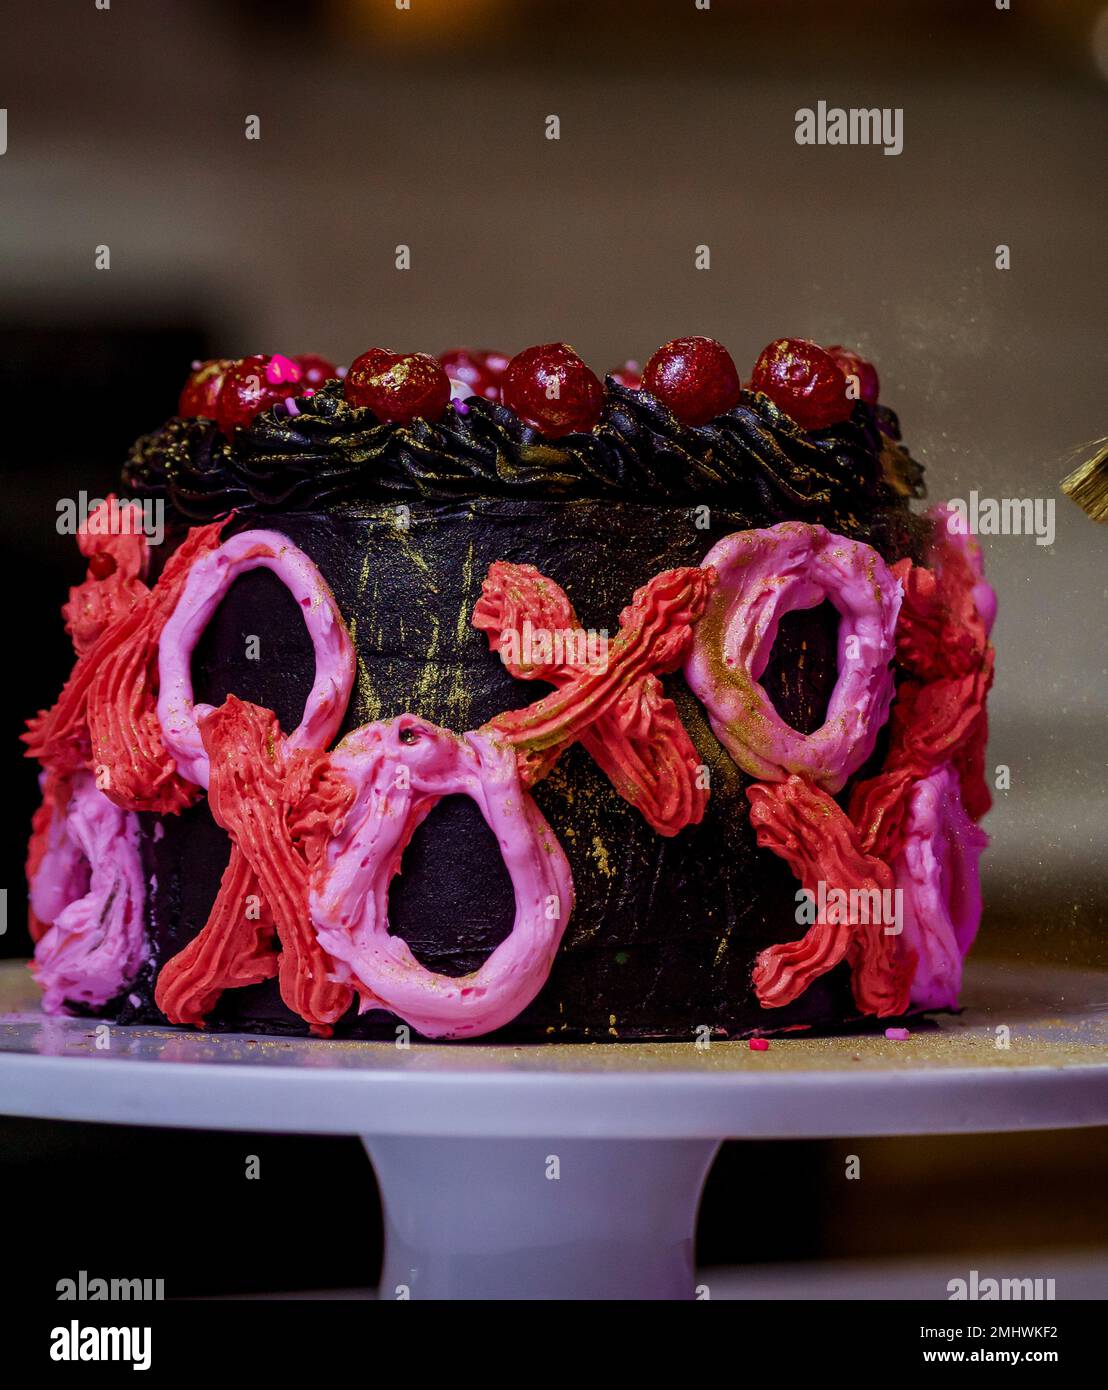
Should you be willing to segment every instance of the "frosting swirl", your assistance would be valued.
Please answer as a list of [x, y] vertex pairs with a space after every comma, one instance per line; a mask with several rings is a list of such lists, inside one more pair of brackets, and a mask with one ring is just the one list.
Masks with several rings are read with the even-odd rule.
[[124, 472], [125, 483], [136, 493], [164, 497], [177, 513], [191, 521], [211, 519], [232, 510], [308, 510], [323, 504], [412, 498], [432, 501], [474, 496], [620, 498], [645, 501], [708, 502], [764, 508], [781, 518], [821, 514], [922, 494], [922, 468], [898, 445], [899, 429], [893, 412], [858, 403], [850, 420], [826, 430], [806, 432], [760, 393], [745, 391], [735, 408], [704, 426], [685, 426], [649, 392], [625, 388], [609, 378], [604, 412], [595, 430], [549, 441], [525, 425], [506, 407], [476, 397], [449, 407], [441, 420], [391, 424], [345, 402], [340, 381], [330, 381], [313, 395], [268, 409], [228, 441], [212, 421], [175, 418], [134, 445]]

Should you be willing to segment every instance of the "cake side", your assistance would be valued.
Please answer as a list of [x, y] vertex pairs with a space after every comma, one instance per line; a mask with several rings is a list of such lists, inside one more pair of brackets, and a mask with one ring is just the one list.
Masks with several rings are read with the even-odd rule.
[[[925, 523], [906, 506], [921, 484], [892, 415], [870, 399], [842, 401], [844, 371], [807, 348], [801, 392], [769, 348], [757, 392], [718, 376], [703, 400], [655, 373], [654, 392], [610, 380], [598, 397], [562, 354], [560, 420], [579, 427], [553, 442], [531, 362], [513, 404], [474, 397], [391, 422], [342, 382], [278, 400], [243, 421], [181, 419], [136, 445], [127, 476], [137, 495], [168, 504], [177, 537], [152, 557], [150, 597], [118, 538], [83, 540], [104, 620], [59, 706], [35, 723], [29, 742], [48, 770], [29, 866], [44, 964], [76, 940], [48, 892], [54, 838], [79, 859], [74, 787], [91, 765], [134, 885], [126, 906], [132, 950], [118, 990], [53, 988], [56, 1006], [219, 1027], [393, 1036], [398, 1016], [431, 1037], [502, 1031], [514, 1039], [734, 1036], [950, 1006], [976, 920], [973, 903], [951, 903], [947, 880], [976, 883], [985, 697], [992, 670], [978, 554], [940, 515]], [[518, 656], [546, 611], [568, 614], [584, 644], [575, 656]], [[439, 389], [430, 368], [392, 365], [365, 390]], [[888, 919], [835, 918], [834, 896], [896, 906]], [[717, 408], [721, 380], [731, 407], [702, 421], [678, 417]], [[934, 861], [920, 882], [918, 846]]]
[[[767, 1014], [753, 997], [749, 977], [758, 951], [796, 933], [796, 884], [774, 855], [758, 850], [746, 812], [746, 778], [722, 750], [679, 673], [665, 680], [711, 778], [711, 793], [703, 822], [667, 839], [658, 836], [580, 748], [570, 749], [533, 793], [571, 864], [577, 902], [545, 988], [507, 1030], [511, 1037], [687, 1037], [704, 1025], [723, 1036], [803, 1022], [825, 1024], [850, 1016], [849, 983], [841, 977], [778, 1015]], [[350, 627], [358, 653], [358, 675], [341, 733], [412, 710], [447, 729], [476, 728], [504, 709], [521, 708], [537, 696], [534, 683], [514, 680], [470, 621], [490, 564], [505, 560], [534, 565], [568, 592], [586, 631], [610, 631], [634, 592], [659, 571], [699, 562], [718, 538], [768, 516], [623, 503], [481, 500], [470, 503], [414, 505], [399, 528], [393, 507], [286, 514], [266, 518], [319, 565]], [[455, 797], [440, 804], [414, 836], [389, 896], [390, 924], [428, 969], [457, 976], [477, 969], [512, 925], [513, 895], [496, 846], [473, 802]], [[313, 653], [292, 602], [269, 573], [258, 570], [237, 580], [211, 622], [193, 660], [197, 699], [218, 706], [230, 692], [276, 711], [284, 729], [296, 727], [312, 680]], [[183, 947], [207, 920], [224, 864], [226, 839], [203, 805], [143, 829], [155, 884], [148, 906], [154, 966]], [[800, 728], [817, 727], [835, 679], [836, 623], [828, 612], [801, 613], [779, 637], [770, 684], [783, 715]], [[304, 1026], [281, 1004], [276, 982], [226, 993], [209, 1027]], [[866, 532], [896, 560], [907, 537], [897, 515], [871, 518]], [[369, 1036], [396, 1028], [392, 1017], [368, 1014], [339, 1026]], [[151, 972], [140, 1008], [128, 1017], [150, 1019]]]

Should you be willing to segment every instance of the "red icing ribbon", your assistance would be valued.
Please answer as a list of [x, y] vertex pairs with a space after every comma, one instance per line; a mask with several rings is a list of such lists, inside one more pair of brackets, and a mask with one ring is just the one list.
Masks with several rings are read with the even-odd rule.
[[[887, 862], [862, 850], [855, 826], [828, 793], [795, 773], [784, 782], [755, 784], [747, 790], [758, 843], [784, 859], [807, 891], [816, 896], [820, 882], [843, 890], [893, 892], [896, 880]], [[848, 930], [824, 920], [813, 925], [801, 940], [769, 948], [760, 954], [752, 978], [762, 1007], [781, 1007], [796, 998], [817, 978], [846, 958], [850, 964], [853, 995], [861, 1013], [889, 1016], [904, 1012], [916, 961], [915, 953], [903, 953], [896, 937], [888, 934], [882, 921], [859, 924]]]
[[[318, 942], [308, 909], [309, 878], [338, 819], [353, 801], [354, 789], [332, 766], [323, 750], [290, 747], [273, 712], [231, 697], [200, 720], [200, 731], [211, 768], [209, 803], [214, 820], [230, 833], [233, 849], [211, 916], [199, 935], [160, 970], [155, 1001], [171, 1021], [200, 1024], [223, 989], [278, 976], [282, 1000], [320, 1035], [326, 1037], [353, 1001], [353, 989], [330, 979], [334, 967]], [[248, 916], [251, 895], [258, 897], [260, 916]], [[280, 944], [279, 955], [273, 939], [274, 928]]]
[[[158, 640], [197, 556], [217, 547], [223, 521], [193, 530], [169, 561], [152, 591], [133, 577], [113, 587], [106, 602], [92, 603], [85, 586], [111, 583], [113, 575], [102, 581], [92, 577], [70, 599], [71, 621], [85, 646], [55, 705], [28, 723], [27, 753], [57, 773], [66, 775], [89, 765], [96, 770], [98, 785], [112, 801], [126, 810], [176, 812], [193, 803], [198, 793], [195, 787], [178, 776], [173, 759], [165, 748], [156, 709]], [[97, 538], [119, 542], [144, 539], [120, 536]], [[97, 633], [91, 615], [95, 607], [102, 625]]]
[[622, 797], [638, 808], [655, 831], [667, 837], [702, 819], [709, 791], [697, 783], [701, 760], [672, 701], [664, 695], [657, 673], [669, 673], [682, 664], [692, 638], [692, 626], [703, 613], [715, 579], [714, 571], [691, 567], [663, 572], [639, 589], [620, 616], [620, 631], [608, 645], [606, 662], [514, 664], [506, 651], [505, 635], [524, 633], [524, 624], [548, 633], [581, 631], [573, 608], [563, 590], [532, 566], [498, 562], [491, 565], [472, 619], [515, 677], [549, 681], [557, 690], [523, 710], [505, 712], [487, 723], [486, 729], [516, 748], [522, 785], [529, 788], [550, 770], [563, 748], [579, 739]]
[[[992, 802], [983, 775], [987, 723], [985, 700], [993, 678], [993, 650], [988, 641], [989, 615], [996, 602], [982, 578], [975, 551], [952, 537], [938, 508], [931, 569], [905, 559], [890, 570], [905, 589], [896, 632], [897, 663], [903, 675], [891, 712], [889, 749], [881, 772], [855, 785], [846, 811], [808, 780], [794, 776], [783, 784], [754, 784], [747, 791], [759, 844], [783, 857], [810, 892], [821, 882], [844, 890], [894, 887], [892, 865], [904, 847], [912, 794], [918, 784], [949, 762], [959, 775], [963, 804], [974, 820], [984, 814]], [[916, 958], [899, 937], [887, 934], [881, 925], [844, 928], [817, 921], [800, 941], [774, 946], [760, 953], [753, 977], [757, 996], [764, 1007], [777, 1007], [797, 998], [811, 982], [846, 957], [851, 966], [853, 994], [861, 1012], [890, 1017], [908, 1010]]]
[[[225, 990], [259, 983], [278, 974], [278, 958], [274, 919], [264, 898], [259, 894], [256, 874], [242, 850], [233, 844], [213, 907], [203, 928], [180, 952], [162, 965], [157, 978], [154, 1000], [170, 1022], [200, 1027]], [[253, 894], [257, 903], [249, 902]]]

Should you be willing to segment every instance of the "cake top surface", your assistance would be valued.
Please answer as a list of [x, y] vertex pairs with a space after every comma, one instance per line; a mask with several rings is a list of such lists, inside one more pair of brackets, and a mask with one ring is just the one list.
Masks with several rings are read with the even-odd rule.
[[[565, 344], [529, 349], [513, 358], [461, 350], [437, 358], [369, 350], [344, 373], [320, 359], [254, 358], [198, 364], [182, 396], [181, 413], [134, 444], [123, 476], [129, 490], [161, 498], [185, 521], [209, 520], [237, 508], [249, 512], [283, 511], [398, 500], [445, 500], [475, 497], [572, 498], [752, 506], [779, 516], [824, 520], [922, 495], [922, 467], [902, 448], [896, 415], [877, 402], [876, 372], [842, 349], [847, 372], [817, 346], [785, 338], [764, 351], [748, 387], [742, 386], [725, 350], [674, 373], [670, 343], [656, 353], [641, 376], [632, 362], [600, 382]], [[797, 344], [784, 372], [762, 369], [765, 358], [779, 344]], [[523, 359], [526, 374], [522, 387], [512, 373]], [[244, 370], [254, 390], [235, 390]], [[830, 399], [812, 401], [812, 383]], [[712, 344], [710, 339], [685, 339], [675, 343]], [[312, 373], [297, 363], [319, 363]]]

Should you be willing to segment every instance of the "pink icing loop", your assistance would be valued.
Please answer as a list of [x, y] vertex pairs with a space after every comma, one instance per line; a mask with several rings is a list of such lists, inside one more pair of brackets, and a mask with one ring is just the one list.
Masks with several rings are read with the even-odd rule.
[[117, 807], [98, 789], [90, 772], [75, 773], [66, 810], [52, 818], [46, 852], [30, 884], [31, 906], [37, 918], [50, 926], [35, 945], [33, 972], [44, 991], [43, 1010], [52, 1013], [63, 1013], [66, 999], [97, 1006], [106, 1004], [134, 980], [146, 955], [144, 920], [145, 889], [139, 849], [138, 817]]
[[[336, 979], [355, 983], [361, 992], [361, 1010], [384, 1007], [428, 1037], [468, 1037], [486, 1033], [511, 1021], [535, 996], [546, 979], [573, 906], [573, 883], [567, 859], [536, 804], [520, 785], [514, 752], [489, 734], [477, 731], [458, 736], [408, 714], [395, 720], [363, 726], [347, 737], [331, 755], [332, 765], [356, 787], [356, 799], [340, 821], [310, 884], [310, 913], [321, 944], [336, 964]], [[388, 934], [388, 889], [415, 828], [442, 796], [461, 793], [473, 799], [498, 841], [515, 890], [516, 910], [512, 932], [474, 973], [456, 978], [435, 974], [419, 964], [402, 938]]]
[[164, 628], [159, 645], [159, 692], [157, 711], [164, 741], [182, 776], [207, 790], [210, 770], [197, 722], [211, 707], [194, 705], [190, 662], [195, 645], [230, 586], [241, 575], [255, 568], [268, 568], [281, 579], [299, 605], [315, 649], [316, 673], [301, 722], [288, 741], [292, 747], [325, 747], [336, 734], [344, 716], [355, 674], [355, 653], [332, 592], [311, 559], [284, 536], [274, 531], [250, 530], [234, 536], [194, 563], [177, 604]]
[[[734, 532], [717, 543], [701, 563], [716, 570], [720, 582], [695, 630], [693, 646], [684, 670], [688, 684], [708, 710], [713, 730], [740, 768], [759, 780], [776, 782], [801, 773], [829, 792], [836, 793], [871, 754], [893, 698], [895, 684], [889, 665], [895, 649], [894, 634], [903, 591], [875, 550], [864, 544], [805, 523], [787, 522], [765, 529]], [[804, 735], [783, 722], [759, 680], [767, 665], [783, 614], [815, 606], [827, 597], [841, 614], [838, 642], [839, 674], [822, 727]]]
[[957, 1008], [963, 962], [977, 932], [982, 908], [978, 862], [989, 838], [972, 820], [963, 807], [958, 775], [949, 762], [930, 775], [916, 782], [911, 793], [903, 848], [892, 864], [897, 888], [903, 892], [903, 943], [918, 954], [918, 963], [911, 989], [911, 1004], [926, 1008]]

